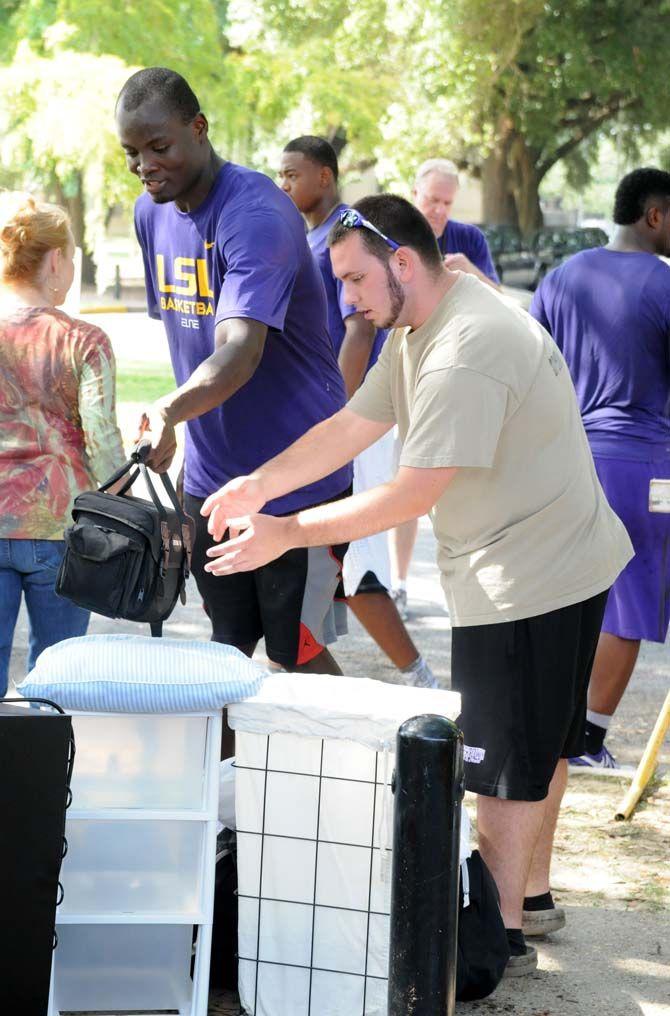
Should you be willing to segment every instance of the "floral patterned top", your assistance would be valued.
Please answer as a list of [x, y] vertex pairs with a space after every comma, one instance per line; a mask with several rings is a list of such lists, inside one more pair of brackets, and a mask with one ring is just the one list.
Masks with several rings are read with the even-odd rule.
[[100, 328], [72, 318], [58, 309], [23, 307], [0, 318], [0, 538], [60, 540], [71, 521], [70, 512], [74, 496], [103, 482], [126, 460], [115, 415], [115, 362], [109, 338]]

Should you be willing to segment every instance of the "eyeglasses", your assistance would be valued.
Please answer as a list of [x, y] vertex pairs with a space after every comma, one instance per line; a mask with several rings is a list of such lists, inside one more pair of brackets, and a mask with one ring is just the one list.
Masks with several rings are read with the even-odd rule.
[[401, 245], [396, 242], [382, 232], [373, 224], [354, 209], [349, 208], [344, 210], [340, 213], [339, 220], [341, 224], [347, 228], [364, 228], [373, 232], [377, 235], [394, 251], [399, 249]]

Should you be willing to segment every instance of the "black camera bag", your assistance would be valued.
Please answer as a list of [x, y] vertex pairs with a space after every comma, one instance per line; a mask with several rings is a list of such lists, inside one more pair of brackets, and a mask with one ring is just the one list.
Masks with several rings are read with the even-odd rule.
[[[55, 589], [58, 594], [93, 612], [109, 617], [150, 623], [152, 635], [160, 636], [163, 621], [170, 615], [179, 596], [185, 603], [185, 584], [189, 574], [195, 530], [194, 520], [184, 513], [167, 473], [159, 474], [172, 506], [164, 506], [157, 494], [144, 461], [149, 445], [145, 442], [140, 444], [126, 463], [96, 491], [84, 492], [75, 498], [72, 513], [74, 524], [65, 531], [66, 551], [57, 576]], [[152, 500], [131, 496], [126, 493], [141, 473]], [[128, 478], [117, 494], [108, 493], [108, 489], [128, 473]]]
[[456, 1000], [469, 1001], [485, 998], [493, 992], [502, 979], [510, 954], [509, 943], [500, 908], [500, 899], [496, 883], [478, 850], [474, 850], [469, 858], [462, 863], [460, 873], [456, 987]]

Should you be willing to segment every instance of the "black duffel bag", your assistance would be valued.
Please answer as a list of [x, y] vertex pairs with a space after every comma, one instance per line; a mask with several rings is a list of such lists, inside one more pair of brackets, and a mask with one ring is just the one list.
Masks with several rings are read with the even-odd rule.
[[510, 956], [509, 943], [500, 908], [499, 892], [492, 875], [478, 851], [474, 850], [469, 858], [461, 864], [460, 877], [456, 987], [456, 998], [464, 1002], [485, 998], [493, 992], [501, 980]]
[[[163, 621], [170, 615], [179, 596], [185, 603], [185, 584], [189, 574], [195, 530], [194, 520], [184, 513], [167, 473], [159, 474], [172, 506], [164, 506], [157, 494], [144, 461], [150, 445], [143, 441], [123, 466], [96, 491], [84, 492], [75, 498], [72, 513], [74, 524], [65, 531], [66, 550], [57, 576], [55, 589], [58, 594], [93, 612], [109, 617], [150, 623], [152, 635], [160, 635]], [[126, 493], [141, 473], [152, 500], [131, 496]], [[127, 480], [115, 495], [109, 489], [127, 474]]]

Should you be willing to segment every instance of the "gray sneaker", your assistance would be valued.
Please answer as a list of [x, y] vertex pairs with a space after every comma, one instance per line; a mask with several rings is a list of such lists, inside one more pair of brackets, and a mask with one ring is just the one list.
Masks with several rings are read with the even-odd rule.
[[523, 911], [523, 917], [522, 930], [525, 937], [540, 937], [558, 931], [565, 927], [566, 921], [565, 911], [558, 906], [537, 911]]
[[523, 976], [534, 972], [537, 968], [538, 955], [534, 947], [526, 945], [525, 952], [519, 955], [511, 955], [507, 963], [503, 976], [505, 978]]
[[405, 589], [397, 588], [399, 589], [392, 589], [390, 593], [391, 597], [397, 608], [399, 615], [403, 621], [409, 620], [409, 612], [407, 604], [407, 593]]

